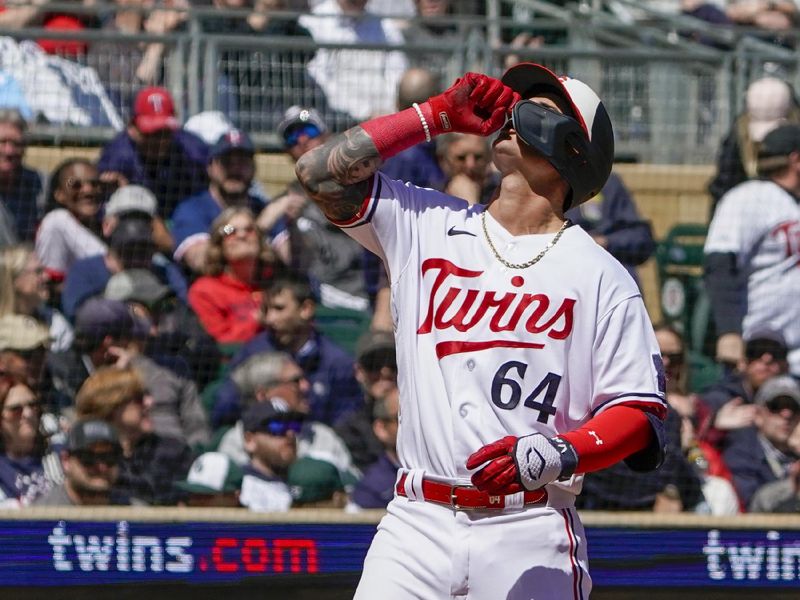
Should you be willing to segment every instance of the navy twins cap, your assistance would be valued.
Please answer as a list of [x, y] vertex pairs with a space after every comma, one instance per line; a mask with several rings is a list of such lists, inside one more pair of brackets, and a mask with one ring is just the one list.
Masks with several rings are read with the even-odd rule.
[[255, 148], [251, 139], [245, 132], [237, 129], [232, 129], [221, 136], [212, 146], [209, 152], [209, 160], [212, 160], [230, 152], [239, 151], [251, 154], [255, 154]]

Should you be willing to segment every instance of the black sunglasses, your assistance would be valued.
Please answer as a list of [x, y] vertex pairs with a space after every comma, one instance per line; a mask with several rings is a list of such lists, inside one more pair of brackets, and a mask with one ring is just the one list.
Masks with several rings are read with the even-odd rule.
[[683, 352], [677, 352], [675, 353], [661, 353], [662, 357], [665, 358], [672, 364], [678, 365], [679, 364], [683, 364], [684, 360], [685, 360]]
[[120, 455], [120, 451], [95, 452], [88, 450], [79, 450], [72, 453], [83, 466], [91, 468], [100, 463], [102, 463], [108, 466], [113, 466], [119, 461]]
[[793, 398], [786, 396], [779, 396], [765, 403], [765, 405], [771, 413], [778, 414], [787, 409], [791, 411], [793, 415], [800, 413], [800, 406]]
[[65, 186], [68, 189], [74, 192], [79, 191], [84, 185], [88, 185], [93, 188], [97, 188], [101, 186], [102, 183], [100, 179], [95, 178], [93, 179], [83, 179], [71, 177], [67, 179]]

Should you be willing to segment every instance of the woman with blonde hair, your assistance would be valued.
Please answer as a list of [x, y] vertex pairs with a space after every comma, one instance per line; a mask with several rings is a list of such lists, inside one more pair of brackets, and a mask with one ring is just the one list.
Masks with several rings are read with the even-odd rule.
[[253, 213], [247, 207], [229, 207], [220, 214], [211, 225], [204, 275], [197, 279], [188, 292], [189, 303], [208, 333], [219, 343], [242, 343], [247, 341], [262, 329], [260, 314], [263, 285], [274, 277], [277, 266], [277, 260], [257, 228]]
[[27, 243], [0, 248], [0, 317], [10, 314], [18, 314], [30, 316], [39, 321], [49, 329], [52, 342], [50, 349], [56, 352], [67, 350], [71, 345], [74, 338], [72, 328], [64, 316], [57, 310], [46, 304], [51, 294], [48, 285], [48, 277], [32, 246]]
[[178, 497], [172, 482], [184, 479], [193, 459], [190, 448], [179, 439], [155, 434], [150, 414], [152, 399], [137, 372], [132, 368], [103, 367], [97, 370], [84, 382], [76, 396], [76, 414], [80, 420], [98, 419], [105, 421], [116, 429], [123, 452], [117, 487], [133, 499], [150, 504], [170, 505], [176, 503]]

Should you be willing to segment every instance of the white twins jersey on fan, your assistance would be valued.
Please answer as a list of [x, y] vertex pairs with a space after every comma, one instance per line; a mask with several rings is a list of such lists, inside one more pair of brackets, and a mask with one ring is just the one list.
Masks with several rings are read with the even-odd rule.
[[[467, 481], [470, 474], [464, 466], [467, 457], [482, 446], [506, 435], [520, 436], [538, 432], [549, 436], [572, 430], [609, 406], [627, 401], [663, 404], [663, 377], [657, 344], [637, 287], [625, 269], [577, 226], [570, 227], [538, 264], [523, 270], [505, 268], [492, 254], [481, 229], [482, 206], [468, 208], [462, 200], [376, 175], [373, 191], [357, 217], [342, 226], [347, 233], [383, 258], [391, 279], [401, 403], [398, 451], [403, 467], [426, 470], [430, 475]], [[505, 260], [516, 263], [527, 262], [553, 240], [553, 234], [512, 237], [487, 213], [488, 234]], [[573, 493], [580, 491], [580, 477], [571, 482]]]
[[736, 186], [722, 197], [710, 225], [704, 249], [705, 253], [735, 253], [739, 266], [747, 270], [747, 313], [742, 323], [744, 337], [771, 332], [782, 333], [789, 349], [795, 349], [789, 356], [793, 373], [800, 373], [800, 358], [796, 349], [800, 348], [800, 305], [797, 301], [800, 296], [800, 208], [796, 199], [772, 181], [752, 180]]

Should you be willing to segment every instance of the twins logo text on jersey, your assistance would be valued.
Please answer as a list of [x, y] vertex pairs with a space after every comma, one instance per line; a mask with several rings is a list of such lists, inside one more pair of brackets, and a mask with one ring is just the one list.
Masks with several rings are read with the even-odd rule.
[[[479, 289], [482, 271], [463, 268], [444, 258], [429, 258], [421, 264], [422, 277], [433, 277], [427, 311], [416, 333], [421, 334], [431, 333], [434, 329], [442, 331], [452, 328], [461, 333], [486, 326], [490, 332], [516, 331], [519, 327], [531, 334], [546, 333], [547, 337], [557, 340], [564, 340], [572, 333], [575, 299], [565, 298], [559, 302], [542, 293], [519, 293], [512, 291], [501, 292]], [[453, 354], [496, 348], [526, 348], [539, 349], [544, 347], [544, 343], [513, 340], [493, 339], [479, 342], [458, 340], [437, 343], [436, 350], [438, 359]], [[525, 279], [517, 274], [510, 278], [510, 285], [518, 289], [525, 284]]]
[[769, 234], [778, 237], [784, 237], [785, 253], [786, 258], [800, 255], [800, 223], [795, 220], [780, 222]]

